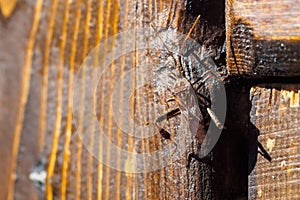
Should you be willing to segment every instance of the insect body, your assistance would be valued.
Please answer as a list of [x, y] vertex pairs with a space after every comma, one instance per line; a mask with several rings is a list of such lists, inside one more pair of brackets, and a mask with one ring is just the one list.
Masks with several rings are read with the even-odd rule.
[[[168, 120], [182, 113], [188, 123], [190, 132], [201, 144], [205, 141], [206, 134], [210, 119], [214, 122], [215, 126], [219, 128], [219, 129], [223, 129], [224, 127], [214, 112], [210, 107], [211, 103], [209, 98], [199, 93], [200, 88], [206, 84], [199, 83], [195, 90], [194, 86], [198, 84], [187, 82], [189, 87], [184, 89], [179, 87], [179, 91], [172, 91], [173, 98], [168, 99], [167, 103], [171, 102], [175, 102], [178, 107], [162, 115], [156, 119], [156, 123], [162, 122], [164, 120]], [[189, 153], [187, 160], [187, 166], [188, 168], [192, 159], [200, 161], [207, 164], [211, 164], [212, 156], [201, 158], [195, 153]], [[158, 124], [157, 126], [162, 137], [166, 139], [171, 139], [171, 135], [166, 129], [158, 127]], [[203, 81], [203, 78], [198, 78], [197, 82]], [[193, 94], [195, 95], [193, 99]]]
[[[207, 80], [212, 79], [214, 80], [209, 82], [218, 82], [222, 81], [213, 69], [206, 68], [204, 73], [200, 76], [199, 66], [205, 67], [205, 63], [197, 55], [193, 49], [189, 49], [184, 52], [184, 47], [187, 43], [187, 39], [191, 33], [196, 24], [199, 19], [199, 16], [183, 42], [183, 44], [179, 52], [179, 54], [175, 59], [175, 55], [169, 51], [166, 45], [164, 45], [172, 58], [176, 69], [180, 72], [179, 76], [184, 78], [185, 81], [179, 81], [175, 86], [175, 91], [170, 91], [173, 97], [167, 100], [166, 104], [172, 101], [176, 103], [178, 107], [167, 112], [156, 119], [156, 125], [162, 137], [166, 139], [171, 139], [171, 134], [165, 129], [158, 126], [157, 123], [161, 122], [164, 120], [168, 120], [180, 114], [184, 116], [189, 125], [189, 130], [201, 144], [204, 142], [210, 121], [214, 123], [217, 128], [221, 129], [225, 128], [214, 111], [210, 98], [209, 89], [206, 88], [214, 85], [208, 86]], [[201, 158], [194, 153], [188, 154], [188, 165], [192, 158], [207, 163], [207, 159]], [[188, 56], [192, 56], [200, 65], [192, 67], [187, 58]], [[178, 75], [172, 73], [172, 77], [178, 77]], [[180, 83], [185, 82], [185, 85]]]

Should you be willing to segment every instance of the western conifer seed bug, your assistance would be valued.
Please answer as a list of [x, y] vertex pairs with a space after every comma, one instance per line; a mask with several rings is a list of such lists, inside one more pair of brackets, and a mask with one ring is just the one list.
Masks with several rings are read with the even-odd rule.
[[[198, 76], [198, 79], [194, 80], [188, 76], [193, 76], [193, 69], [190, 69], [184, 62], [184, 58], [190, 55], [194, 56], [196, 60], [200, 63], [202, 62], [200, 58], [194, 52], [192, 48], [183, 53], [183, 50], [186, 45], [187, 41], [200, 18], [200, 16], [198, 16], [188, 33], [186, 37], [183, 41], [182, 45], [176, 59], [174, 54], [170, 51], [166, 45], [164, 44], [169, 54], [173, 58], [175, 67], [179, 70], [182, 76], [186, 79], [189, 84], [192, 91], [188, 91], [196, 95], [197, 99], [195, 100], [198, 102], [188, 102], [192, 100], [188, 96], [182, 97], [182, 93], [190, 89], [184, 89], [175, 92], [171, 91], [173, 98], [168, 99], [166, 103], [172, 102], [172, 101], [177, 103], [178, 107], [167, 112], [156, 119], [155, 124], [158, 129], [162, 137], [166, 139], [172, 140], [171, 135], [167, 130], [159, 126], [157, 123], [161, 122], [164, 120], [168, 120], [178, 115], [183, 114], [189, 124], [190, 131], [195, 137], [198, 142], [202, 144], [205, 138], [208, 127], [210, 120], [213, 121], [216, 127], [221, 130], [225, 128], [220, 120], [211, 107], [211, 101], [209, 95], [206, 91], [206, 82], [209, 78], [213, 77], [217, 81], [221, 82], [223, 80], [214, 74], [215, 70], [208, 69], [200, 76]], [[189, 153], [187, 160], [187, 167], [189, 167], [192, 158], [193, 158], [204, 163], [211, 164], [212, 153], [209, 159], [208, 157], [200, 158], [196, 153]], [[199, 110], [199, 116], [192, 110]], [[158, 35], [159, 39], [163, 42], [162, 38]]]

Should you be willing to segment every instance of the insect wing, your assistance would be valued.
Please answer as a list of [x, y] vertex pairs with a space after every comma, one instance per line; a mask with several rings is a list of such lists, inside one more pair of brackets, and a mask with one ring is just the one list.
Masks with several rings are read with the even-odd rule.
[[190, 84], [186, 81], [186, 82], [188, 89], [182, 90], [182, 92], [178, 93], [173, 93], [175, 101], [176, 101], [181, 111], [188, 123], [190, 132], [198, 140], [201, 142], [203, 141], [205, 137], [205, 133], [206, 133], [204, 128], [203, 117], [200, 109], [198, 105], [198, 102], [197, 97], [195, 93]]

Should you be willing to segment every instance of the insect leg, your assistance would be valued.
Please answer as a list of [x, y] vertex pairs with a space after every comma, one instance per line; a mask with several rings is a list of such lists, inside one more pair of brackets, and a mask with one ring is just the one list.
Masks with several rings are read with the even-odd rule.
[[266, 159], [270, 162], [271, 162], [272, 158], [271, 157], [265, 149], [260, 142], [258, 142], [258, 146], [261, 151], [258, 151], [258, 153], [259, 153]]
[[[197, 93], [197, 95], [201, 98], [198, 98], [198, 102], [199, 100], [202, 104], [203, 105], [210, 107], [211, 106], [211, 102], [209, 98], [200, 93]], [[203, 99], [207, 102], [203, 102], [202, 100]]]
[[164, 114], [156, 119], [156, 123], [160, 122], [166, 119], [168, 120], [169, 119], [180, 114], [181, 114], [181, 112], [179, 108], [176, 108], [170, 111], [165, 114]]
[[196, 154], [194, 153], [190, 153], [188, 154], [187, 163], [186, 167], [189, 168], [190, 166], [190, 162], [191, 164], [192, 159], [194, 159], [200, 162], [210, 165], [212, 164], [212, 160], [211, 157], [207, 157], [201, 158]]
[[163, 128], [160, 127], [156, 124], [155, 124], [157, 128], [159, 131], [159, 132], [164, 139], [171, 140], [174, 145], [175, 145], [175, 149], [173, 153], [172, 152], [171, 157], [173, 156], [173, 155], [176, 151], [177, 147], [177, 143], [172, 140], [171, 135], [168, 131]]
[[166, 103], [171, 102], [176, 100], [173, 98], [169, 98], [171, 99], [167, 99], [166, 102]]
[[207, 70], [207, 71], [203, 73], [201, 77], [196, 80], [196, 81], [192, 83], [192, 85], [196, 85], [195, 84], [200, 82], [201, 80], [201, 82], [197, 87], [196, 89], [195, 87], [195, 91], [197, 91], [202, 87], [204, 86], [207, 79], [213, 76], [214, 77], [219, 81], [222, 81], [222, 79], [216, 76], [218, 75], [215, 75], [214, 70]]
[[[216, 115], [210, 107], [211, 107], [211, 100], [204, 95], [198, 92], [197, 91], [203, 86], [205, 82], [200, 83], [199, 86], [194, 90], [196, 91], [198, 96], [202, 98], [198, 98], [199, 102], [200, 103], [204, 104], [208, 113], [215, 124], [219, 129], [223, 129], [225, 128], [223, 124], [220, 121]], [[204, 75], [192, 84], [196, 83], [199, 79], [199, 81], [202, 80], [203, 77], [205, 75], [211, 71], [208, 71], [204, 73]], [[203, 102], [202, 100], [203, 99], [207, 102]], [[213, 75], [215, 76], [216, 75], [212, 74]], [[209, 77], [208, 75], [207, 79]]]
[[212, 110], [211, 108], [207, 108], [207, 111], [210, 116], [212, 120], [218, 128], [222, 130], [223, 129], [225, 129], [224, 125], [222, 124], [216, 115]]
[[[191, 84], [191, 85], [195, 85], [197, 83], [202, 80], [202, 77], [199, 78], [195, 81], [192, 83]], [[204, 84], [204, 82], [200, 83], [203, 84]]]
[[[165, 114], [164, 114], [156, 119], [155, 124], [155, 125], [159, 131], [159, 132], [163, 138], [172, 140], [173, 141], [171, 138], [171, 134], [166, 130], [163, 128], [158, 126], [157, 123], [158, 123], [164, 120], [167, 120], [180, 114], [181, 114], [181, 112], [179, 108], [176, 108], [170, 111]], [[177, 147], [176, 143], [174, 142], [176, 146]]]
[[171, 135], [168, 131], [163, 128], [160, 127], [156, 124], [155, 124], [157, 128], [159, 131], [159, 132], [163, 138], [167, 139], [171, 139]]

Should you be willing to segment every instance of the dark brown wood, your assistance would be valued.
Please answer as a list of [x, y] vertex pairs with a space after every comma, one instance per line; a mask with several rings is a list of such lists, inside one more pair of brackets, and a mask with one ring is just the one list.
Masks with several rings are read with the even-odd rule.
[[214, 149], [214, 166], [215, 172], [213, 177], [214, 179], [214, 184], [216, 199], [247, 199], [247, 193], [248, 189], [247, 184], [248, 178], [247, 174], [248, 158], [248, 143], [249, 101], [249, 88], [235, 80], [233, 79], [226, 83], [227, 109], [226, 115], [225, 130], [223, 130], [218, 142]]
[[300, 76], [300, 57], [299, 59], [300, 44], [299, 15], [297, 14], [300, 8], [300, 1], [294, 1], [264, 0], [262, 1], [226, 0], [226, 36], [227, 58], [227, 69], [229, 73], [233, 75], [244, 75], [253, 78], [260, 78], [276, 76], [280, 76], [284, 77], [291, 76]]

